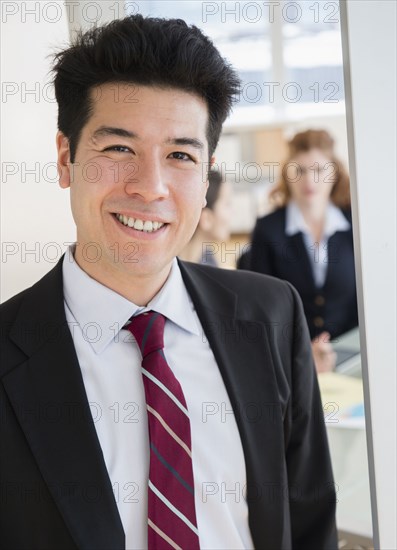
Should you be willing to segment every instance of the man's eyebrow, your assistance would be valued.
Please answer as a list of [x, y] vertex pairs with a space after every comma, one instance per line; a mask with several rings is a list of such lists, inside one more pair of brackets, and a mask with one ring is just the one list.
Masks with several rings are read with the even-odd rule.
[[[134, 132], [122, 128], [114, 127], [102, 126], [93, 132], [93, 139], [97, 139], [103, 137], [110, 136], [114, 136], [139, 139], [139, 136]], [[179, 138], [170, 138], [166, 140], [166, 144], [186, 146], [191, 146], [196, 149], [201, 151], [205, 148], [203, 142], [196, 138], [184, 137]]]
[[171, 138], [166, 141], [167, 144], [175, 145], [179, 145], [183, 146], [184, 145], [191, 146], [196, 149], [200, 150], [204, 150], [204, 146], [203, 142], [196, 138], [182, 137], [180, 138]]
[[138, 138], [137, 134], [128, 130], [122, 128], [102, 126], [94, 132], [92, 137], [95, 139], [108, 136], [115, 136], [129, 138]]

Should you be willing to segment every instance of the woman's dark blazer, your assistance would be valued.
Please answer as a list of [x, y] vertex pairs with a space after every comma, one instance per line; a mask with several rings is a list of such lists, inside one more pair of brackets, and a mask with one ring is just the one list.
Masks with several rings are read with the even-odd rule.
[[[289, 236], [285, 233], [286, 219], [286, 208], [284, 207], [257, 220], [253, 235], [250, 256], [250, 270], [274, 276], [289, 281], [298, 291], [302, 299], [311, 337], [313, 338], [325, 330], [334, 338], [357, 326], [358, 322], [353, 243], [352, 229], [345, 231], [338, 231], [328, 240], [328, 264], [327, 273], [324, 285], [320, 288], [315, 286], [311, 263], [301, 232]], [[342, 210], [343, 213], [351, 225], [351, 214], [349, 210]]]

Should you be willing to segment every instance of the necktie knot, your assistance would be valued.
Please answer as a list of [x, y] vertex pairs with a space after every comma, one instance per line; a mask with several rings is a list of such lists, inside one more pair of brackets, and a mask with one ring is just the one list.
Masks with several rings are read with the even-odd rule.
[[163, 349], [164, 345], [164, 335], [165, 317], [159, 313], [154, 311], [149, 311], [133, 317], [127, 328], [134, 336], [140, 348], [143, 358], [147, 356], [151, 352]]

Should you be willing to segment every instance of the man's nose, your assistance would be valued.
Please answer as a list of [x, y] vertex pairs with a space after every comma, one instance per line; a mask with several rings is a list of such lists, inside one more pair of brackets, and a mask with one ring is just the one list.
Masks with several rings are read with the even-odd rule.
[[160, 160], [152, 158], [144, 161], [131, 163], [130, 171], [125, 180], [125, 190], [128, 195], [139, 195], [145, 201], [149, 202], [168, 197], [169, 191], [164, 167], [162, 165]]

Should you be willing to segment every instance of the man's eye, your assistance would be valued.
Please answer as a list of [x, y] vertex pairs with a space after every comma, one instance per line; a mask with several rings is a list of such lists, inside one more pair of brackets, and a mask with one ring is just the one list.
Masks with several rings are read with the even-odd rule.
[[103, 150], [106, 151], [114, 151], [123, 153], [127, 152], [131, 152], [131, 151], [128, 147], [124, 146], [117, 145], [115, 146], [110, 146]]
[[169, 155], [178, 160], [185, 161], [194, 161], [194, 160], [191, 156], [186, 153], [180, 152], [175, 152]]

